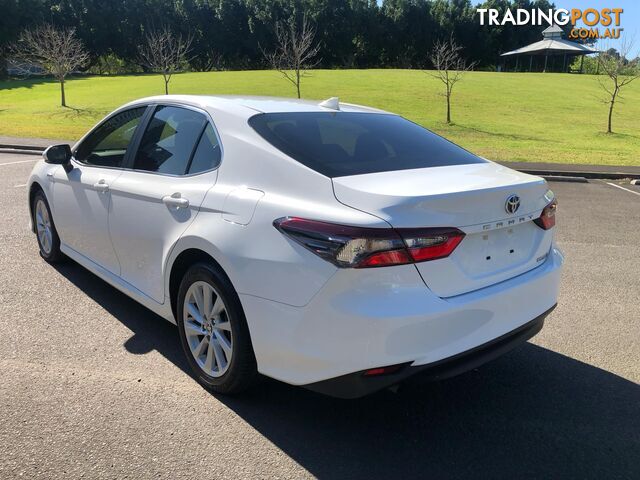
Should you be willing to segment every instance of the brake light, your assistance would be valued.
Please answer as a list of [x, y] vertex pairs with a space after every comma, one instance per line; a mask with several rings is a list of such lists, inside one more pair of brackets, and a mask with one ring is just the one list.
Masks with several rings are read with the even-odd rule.
[[555, 198], [544, 208], [539, 218], [535, 219], [534, 221], [541, 229], [548, 230], [555, 226], [556, 221], [555, 216], [557, 208], [557, 202]]
[[433, 260], [449, 256], [463, 239], [464, 233], [454, 228], [403, 229], [355, 227], [293, 217], [284, 217], [274, 221], [274, 227], [322, 258], [342, 268], [364, 268], [405, 264]]
[[454, 228], [427, 228], [425, 229], [403, 229], [399, 230], [407, 246], [409, 252], [414, 262], [419, 262], [433, 260], [449, 256], [461, 242], [465, 235], [462, 231]]
[[407, 252], [403, 250], [393, 250], [391, 251], [387, 251], [374, 253], [365, 258], [357, 265], [354, 266], [357, 268], [372, 267], [390, 265], [398, 265], [412, 262]]

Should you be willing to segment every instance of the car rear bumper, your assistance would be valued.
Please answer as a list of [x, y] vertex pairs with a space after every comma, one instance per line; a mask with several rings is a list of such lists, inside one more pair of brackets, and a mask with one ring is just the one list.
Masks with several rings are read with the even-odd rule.
[[408, 380], [436, 381], [452, 377], [473, 369], [504, 354], [533, 337], [542, 329], [546, 317], [556, 307], [554, 306], [533, 320], [502, 336], [465, 352], [460, 353], [451, 357], [425, 365], [413, 366], [406, 364], [393, 373], [376, 376], [366, 376], [366, 370], [306, 385], [304, 387], [323, 394], [339, 398], [350, 399], [361, 397]]
[[[416, 369], [425, 370], [482, 346], [491, 345], [495, 340], [519, 331], [535, 319], [542, 319], [557, 302], [561, 267], [564, 258], [556, 248], [552, 248], [544, 262], [532, 270], [503, 282], [455, 297], [440, 298], [427, 288], [413, 265], [360, 270], [354, 269], [340, 269], [304, 307], [297, 307], [240, 293], [250, 331], [259, 371], [264, 375], [295, 385], [309, 386], [374, 368], [403, 364], [408, 367], [397, 375], [411, 374]], [[397, 378], [393, 378], [390, 384], [396, 383]]]

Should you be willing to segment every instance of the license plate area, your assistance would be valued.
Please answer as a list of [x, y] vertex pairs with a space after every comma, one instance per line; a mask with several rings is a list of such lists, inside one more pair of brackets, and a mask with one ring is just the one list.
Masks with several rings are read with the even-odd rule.
[[454, 259], [460, 268], [468, 275], [475, 278], [494, 274], [520, 266], [529, 261], [535, 253], [536, 247], [542, 239], [541, 230], [531, 221], [524, 223], [505, 227], [488, 231], [471, 233], [466, 236], [456, 251]]

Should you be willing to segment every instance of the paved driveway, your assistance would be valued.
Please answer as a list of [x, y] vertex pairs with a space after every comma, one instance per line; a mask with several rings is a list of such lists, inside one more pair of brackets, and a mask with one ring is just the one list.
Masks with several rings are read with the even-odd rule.
[[38, 257], [35, 237], [28, 232], [25, 182], [36, 157], [0, 154], [0, 478], [152, 478], [428, 478], [640, 478], [640, 196], [598, 181], [587, 184], [552, 183], [561, 203], [558, 218], [559, 241], [567, 256], [560, 302], [541, 333], [528, 344], [477, 370], [444, 382], [383, 393], [357, 401], [338, 401], [269, 380], [243, 398], [212, 397], [191, 378], [179, 347], [176, 329], [73, 263], [53, 269]]

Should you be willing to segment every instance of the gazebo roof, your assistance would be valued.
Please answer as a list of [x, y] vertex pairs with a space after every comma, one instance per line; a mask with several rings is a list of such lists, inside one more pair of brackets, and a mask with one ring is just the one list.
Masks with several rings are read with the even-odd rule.
[[543, 54], [547, 55], [552, 54], [585, 55], [598, 52], [598, 50], [586, 45], [566, 40], [562, 38], [564, 34], [563, 30], [555, 24], [548, 27], [542, 32], [543, 40], [531, 44], [502, 54], [500, 56], [506, 56], [527, 54], [530, 55]]
[[557, 36], [562, 37], [564, 33], [562, 29], [557, 25], [554, 24], [546, 28], [542, 33], [544, 38], [553, 38]]
[[524, 47], [501, 54], [501, 56], [506, 56], [526, 54], [532, 55], [539, 54], [564, 54], [585, 55], [599, 52], [598, 50], [590, 46], [573, 42], [560, 38], [549, 38], [531, 44]]

